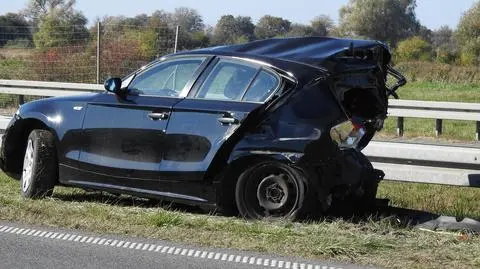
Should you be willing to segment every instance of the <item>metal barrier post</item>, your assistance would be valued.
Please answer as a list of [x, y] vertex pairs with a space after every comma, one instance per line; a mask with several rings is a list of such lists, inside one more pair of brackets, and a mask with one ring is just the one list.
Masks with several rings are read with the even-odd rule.
[[480, 141], [480, 121], [477, 121], [476, 124], [476, 140], [479, 141]]
[[397, 120], [397, 136], [403, 136], [404, 130], [404, 118], [402, 117], [398, 117]]
[[435, 126], [436, 135], [437, 137], [441, 135], [442, 131], [442, 119], [436, 119], [436, 128]]

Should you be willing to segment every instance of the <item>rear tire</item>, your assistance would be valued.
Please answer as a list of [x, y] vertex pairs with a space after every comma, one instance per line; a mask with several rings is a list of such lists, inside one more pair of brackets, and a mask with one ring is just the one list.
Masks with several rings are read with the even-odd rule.
[[58, 178], [58, 166], [54, 142], [54, 135], [50, 132], [45, 130], [35, 129], [28, 136], [21, 179], [21, 193], [24, 198], [41, 198], [52, 195], [55, 184]]
[[309, 196], [308, 187], [308, 182], [301, 172], [283, 163], [274, 161], [266, 161], [251, 167], [241, 174], [237, 182], [235, 192], [236, 203], [241, 216], [247, 219], [285, 219], [294, 220], [299, 218], [306, 210], [306, 201]]

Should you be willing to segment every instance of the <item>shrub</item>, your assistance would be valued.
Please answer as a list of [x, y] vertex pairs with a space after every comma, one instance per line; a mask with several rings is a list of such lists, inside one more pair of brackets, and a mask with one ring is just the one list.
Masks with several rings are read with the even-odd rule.
[[441, 47], [436, 50], [436, 55], [435, 59], [438, 63], [449, 64], [453, 64], [457, 62], [458, 58], [458, 53], [455, 52], [442, 47]]
[[423, 61], [430, 60], [432, 56], [432, 52], [431, 45], [420, 37], [416, 36], [400, 42], [399, 42], [396, 50], [395, 51], [397, 61], [402, 61], [421, 60]]
[[429, 82], [456, 83], [467, 84], [480, 84], [480, 67], [474, 66], [460, 66], [449, 64], [415, 61], [411, 61], [409, 62], [402, 62], [397, 64], [395, 67], [407, 77], [408, 81]]
[[84, 52], [86, 47], [80, 46], [71, 46], [70, 47], [43, 49], [45, 50], [39, 50], [34, 53], [29, 62], [30, 64], [30, 68], [34, 73], [30, 79], [44, 81], [73, 82], [82, 83], [94, 83], [96, 76], [95, 60], [94, 56]]

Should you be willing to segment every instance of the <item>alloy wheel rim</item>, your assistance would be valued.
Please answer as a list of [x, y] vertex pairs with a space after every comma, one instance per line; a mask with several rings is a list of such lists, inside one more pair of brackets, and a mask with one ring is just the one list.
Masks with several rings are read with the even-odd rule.
[[25, 193], [26, 192], [30, 186], [32, 181], [33, 167], [34, 158], [33, 160], [34, 148], [32, 139], [29, 139], [28, 141], [23, 163], [22, 182], [22, 189]]

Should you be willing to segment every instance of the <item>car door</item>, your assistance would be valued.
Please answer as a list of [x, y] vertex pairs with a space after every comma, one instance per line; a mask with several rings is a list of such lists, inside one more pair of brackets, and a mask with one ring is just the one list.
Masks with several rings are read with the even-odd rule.
[[191, 181], [195, 180], [199, 181], [203, 179], [206, 172], [222, 145], [235, 133], [249, 113], [264, 104], [281, 85], [281, 79], [276, 73], [259, 65], [237, 59], [225, 57], [217, 59], [202, 76], [189, 94], [187, 98], [174, 105], [167, 131], [167, 136], [169, 147], [165, 153], [162, 165], [162, 170], [182, 173], [179, 179]]
[[127, 93], [123, 98], [111, 93], [102, 94], [87, 104], [83, 127], [83, 147], [79, 159], [79, 168], [89, 174], [85, 177], [77, 178], [73, 183], [103, 188], [123, 188], [128, 187], [135, 191], [143, 191], [154, 185], [158, 188], [162, 187], [157, 183], [162, 180], [161, 165], [166, 144], [165, 135], [172, 107], [184, 98], [194, 81], [206, 64], [207, 57], [182, 57], [164, 61], [154, 65], [138, 73], [130, 82], [127, 89]]

